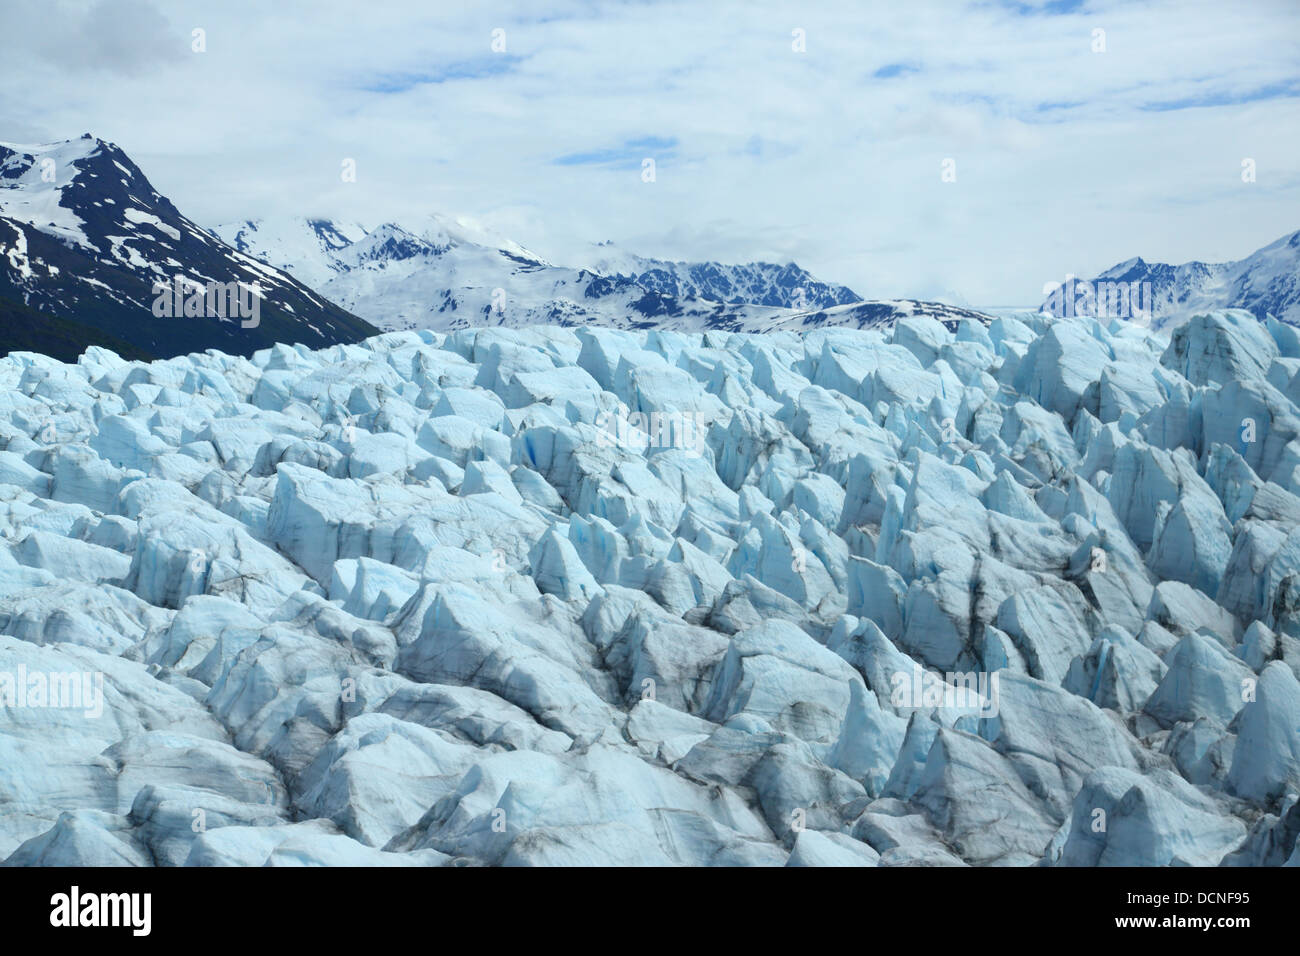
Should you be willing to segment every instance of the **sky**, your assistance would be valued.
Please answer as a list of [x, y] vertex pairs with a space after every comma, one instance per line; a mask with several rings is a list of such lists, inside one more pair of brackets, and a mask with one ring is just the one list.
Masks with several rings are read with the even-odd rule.
[[181, 211], [203, 225], [273, 216], [335, 217], [368, 224], [427, 213], [466, 216], [558, 263], [579, 266], [598, 257], [591, 244], [607, 240], [641, 255], [692, 260], [797, 262], [821, 279], [844, 283], [866, 298], [915, 297], [985, 307], [1038, 304], [1045, 283], [1094, 274], [1132, 256], [1167, 262], [1236, 260], [1300, 226], [1300, 1], [1244, 0], [1235, 3], [996, 0], [929, 2], [491, 2], [276, 0], [5, 0], [0, 38], [0, 141], [39, 144], [90, 133], [121, 146]]

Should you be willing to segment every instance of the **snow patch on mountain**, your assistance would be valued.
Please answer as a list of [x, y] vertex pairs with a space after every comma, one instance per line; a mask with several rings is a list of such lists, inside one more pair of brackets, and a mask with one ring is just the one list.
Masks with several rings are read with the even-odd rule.
[[75, 211], [62, 203], [64, 183], [59, 182], [58, 171], [69, 169], [97, 154], [101, 147], [99, 141], [84, 137], [63, 142], [38, 145], [25, 145], [0, 142], [0, 216], [50, 233], [65, 241], [88, 248], [94, 248], [85, 231], [85, 224]]

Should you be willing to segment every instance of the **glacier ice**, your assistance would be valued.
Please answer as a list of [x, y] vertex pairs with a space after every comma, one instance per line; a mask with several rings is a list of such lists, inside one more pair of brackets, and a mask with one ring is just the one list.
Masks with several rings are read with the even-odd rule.
[[1130, 325], [1022, 314], [950, 327], [917, 315], [886, 329], [757, 334], [556, 327], [399, 331], [319, 351], [282, 344], [239, 359], [215, 351], [145, 364], [91, 348], [72, 366], [24, 352], [0, 360], [0, 857], [11, 865], [416, 865], [515, 864], [856, 866], [1282, 864], [1300, 855], [1300, 355], [1293, 327], [1226, 310], [1196, 317], [1167, 339]]

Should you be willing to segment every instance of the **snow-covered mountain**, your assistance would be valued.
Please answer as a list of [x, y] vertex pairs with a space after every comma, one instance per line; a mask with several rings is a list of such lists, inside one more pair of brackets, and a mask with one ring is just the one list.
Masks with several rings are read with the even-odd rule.
[[[964, 319], [988, 324], [992, 318], [990, 314], [940, 302], [901, 299], [897, 300], [874, 300], [804, 312], [782, 317], [768, 329], [758, 328], [752, 331], [805, 331], [820, 328], [844, 328], [890, 330], [901, 320], [914, 316], [934, 319], [951, 332], [956, 332]], [[1027, 310], [1000, 310], [1012, 315]]]
[[[1180, 325], [1196, 313], [1225, 308], [1244, 308], [1262, 321], [1270, 317], [1292, 325], [1300, 325], [1300, 230], [1282, 237], [1239, 261], [1223, 263], [1188, 262], [1177, 266], [1133, 258], [1112, 267], [1089, 282], [1094, 287], [1099, 283], [1149, 284], [1153, 327], [1159, 328]], [[1041, 309], [1051, 315], [1071, 314], [1098, 315], [1097, 295], [1091, 298], [1048, 296]], [[1146, 289], [1139, 291], [1145, 299]]]
[[315, 219], [258, 220], [217, 226], [215, 232], [236, 248], [294, 274], [328, 298], [382, 328], [392, 330], [424, 328], [446, 331], [477, 326], [584, 325], [688, 331], [759, 331], [796, 330], [833, 325], [877, 327], [909, 314], [929, 314], [946, 321], [980, 314], [930, 302], [866, 303], [850, 289], [818, 280], [797, 265], [688, 263], [642, 258], [603, 242], [593, 247], [590, 261], [577, 267], [556, 265], [518, 244], [497, 237], [467, 221], [433, 216], [418, 221], [383, 224], [368, 232], [362, 226]]
[[[233, 223], [208, 232], [181, 214], [118, 147], [87, 135], [79, 139], [38, 146], [0, 145], [0, 352], [29, 349], [72, 360], [89, 344], [104, 345], [127, 357], [168, 356], [213, 348], [241, 355], [280, 341], [316, 347], [359, 339], [379, 328], [452, 330], [476, 326], [587, 325], [679, 331], [765, 332], [826, 327], [884, 328], [909, 315], [930, 315], [953, 329], [963, 316], [989, 321], [978, 312], [914, 300], [864, 302], [853, 290], [821, 281], [796, 265], [685, 263], [640, 257], [603, 242], [592, 247], [589, 261], [575, 267], [558, 265], [467, 220], [428, 216], [368, 229], [356, 223], [296, 218]], [[230, 316], [160, 316], [153, 313], [160, 289], [179, 281], [188, 289], [216, 282], [257, 290], [260, 316], [251, 324]]]
[[1234, 310], [1195, 318], [1166, 342], [1147, 329], [1080, 319], [960, 320], [956, 332], [914, 315], [885, 332], [833, 329], [759, 335], [568, 328], [396, 332], [315, 352], [278, 346], [241, 359], [214, 351], [146, 364], [93, 348], [74, 366], [27, 354], [0, 359], [0, 859], [10, 865], [550, 865], [1179, 866], [1300, 865], [1300, 330]]
[[744, 304], [806, 311], [862, 302], [861, 297], [847, 287], [821, 282], [792, 262], [783, 266], [762, 262], [728, 266], [717, 262], [687, 263], [642, 257], [617, 249], [611, 241], [596, 246], [597, 255], [590, 269], [599, 274], [630, 279], [642, 288], [676, 299], [700, 299], [736, 305]]
[[[87, 134], [79, 139], [34, 146], [0, 143], [0, 354], [11, 349], [34, 348], [75, 357], [89, 344], [98, 344], [160, 357], [213, 348], [244, 355], [279, 341], [318, 347], [361, 339], [376, 330], [286, 274], [231, 248], [181, 214], [167, 198], [159, 194], [121, 149]], [[182, 288], [231, 283], [258, 298], [256, 322], [229, 315], [158, 317], [152, 311], [161, 285], [175, 288], [179, 276]]]

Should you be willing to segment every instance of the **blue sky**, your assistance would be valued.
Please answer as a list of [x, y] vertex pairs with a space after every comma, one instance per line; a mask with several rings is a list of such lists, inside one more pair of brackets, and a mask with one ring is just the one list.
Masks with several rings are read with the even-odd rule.
[[[900, 3], [473, 3], [382, 2], [53, 0], [10, 6], [0, 44], [0, 140], [37, 143], [91, 132], [121, 144], [180, 208], [203, 224], [278, 214], [377, 221], [426, 212], [468, 216], [558, 262], [582, 265], [602, 239], [647, 255], [696, 259], [791, 261], [870, 297], [919, 296], [980, 305], [1033, 304], [1045, 282], [1097, 271], [1134, 255], [1173, 262], [1238, 258], [1300, 226], [1300, 5], [1291, 0], [1250, 0], [1244, 3], [957, 0]], [[356, 160], [356, 183], [339, 179], [343, 159]], [[192, 52], [194, 29], [203, 29], [206, 52]], [[1245, 159], [1254, 161], [1255, 182], [1241, 181]], [[654, 182], [642, 178], [644, 160], [655, 160]], [[957, 179], [941, 178], [949, 158]]]

